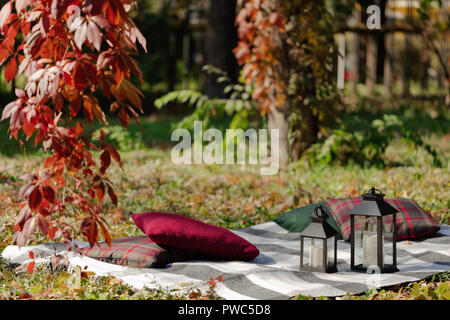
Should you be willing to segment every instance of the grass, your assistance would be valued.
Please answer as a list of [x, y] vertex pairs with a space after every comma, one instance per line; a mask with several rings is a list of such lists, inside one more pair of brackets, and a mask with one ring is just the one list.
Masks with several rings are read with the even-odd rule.
[[[412, 163], [407, 166], [388, 166], [384, 168], [351, 166], [310, 166], [303, 162], [293, 164], [290, 169], [273, 176], [260, 176], [258, 168], [233, 165], [173, 165], [170, 159], [170, 134], [175, 118], [156, 119], [151, 117], [142, 120], [143, 134], [136, 125], [131, 125], [126, 134], [117, 136], [115, 142], [122, 145], [123, 171], [116, 167], [109, 168], [109, 177], [115, 183], [120, 205], [116, 208], [107, 200], [104, 213], [113, 238], [141, 234], [130, 218], [130, 214], [135, 212], [156, 211], [176, 212], [212, 224], [235, 229], [270, 221], [289, 209], [328, 198], [355, 196], [375, 186], [387, 193], [387, 197], [402, 197], [413, 198], [440, 223], [449, 223], [450, 191], [450, 171], [448, 167], [433, 167], [419, 151], [406, 152], [401, 141], [393, 141], [386, 155], [396, 162]], [[16, 272], [0, 258], [0, 299], [215, 299], [213, 287], [206, 296], [194, 291], [189, 293], [171, 292], [164, 289], [138, 291], [113, 278], [75, 275], [66, 272], [41, 269], [32, 274]], [[0, 195], [0, 252], [9, 244], [14, 234], [13, 226], [14, 218], [18, 211], [17, 193], [22, 184], [20, 176], [41, 166], [44, 155], [32, 149], [29, 141], [26, 156], [17, 142], [1, 139], [0, 144]], [[341, 299], [387, 299], [430, 298], [448, 297], [442, 292], [448, 292], [449, 279], [448, 275], [390, 290], [365, 293], [359, 296], [346, 296]], [[428, 142], [440, 152], [448, 164], [448, 132], [441, 130], [424, 135]], [[33, 236], [31, 244], [46, 242], [45, 238], [36, 232]], [[0, 122], [0, 132], [5, 132], [7, 124]], [[66, 222], [76, 225], [77, 221], [69, 217]], [[140, 145], [125, 148], [138, 140]], [[110, 125], [115, 126], [118, 121], [112, 120]], [[305, 299], [311, 298], [299, 296], [292, 298]]]
[[[339, 300], [450, 300], [450, 271], [445, 271], [447, 272], [438, 273], [421, 281], [401, 285], [397, 285], [392, 287], [379, 290], [375, 288], [370, 289], [359, 295], [352, 295], [347, 293], [346, 296], [333, 298]], [[298, 295], [292, 298], [294, 300], [312, 300], [315, 299], [309, 296]], [[332, 298], [320, 297], [315, 300], [331, 300]]]
[[[160, 117], [156, 118], [151, 116], [143, 119], [141, 123], [142, 130], [135, 122], [131, 122], [124, 136], [129, 138], [128, 142], [135, 140], [142, 140], [146, 147], [151, 148], [165, 148], [170, 142], [171, 129], [177, 120], [177, 117]], [[8, 138], [7, 131], [9, 127], [9, 121], [0, 121], [0, 128], [1, 137], [0, 142], [0, 155], [8, 157], [14, 157], [18, 155], [24, 155], [24, 149], [27, 155], [42, 155], [42, 153], [39, 149], [35, 147], [33, 139], [26, 141], [25, 137], [23, 133], [19, 133], [19, 138], [23, 138], [24, 142], [23, 146], [16, 140]], [[106, 129], [107, 133], [111, 133], [113, 127], [114, 128], [120, 126], [120, 122], [114, 118], [109, 120], [110, 129]], [[89, 124], [85, 122], [82, 122], [88, 129], [98, 130], [101, 126], [97, 123]], [[123, 129], [121, 131], [123, 134]]]
[[17, 299], [31, 299], [36, 300], [45, 299], [72, 300], [76, 299], [87, 300], [121, 300], [125, 299], [142, 300], [148, 300], [163, 299], [167, 300], [176, 299], [185, 299], [186, 296], [162, 289], [152, 290], [146, 289], [136, 290], [113, 277], [103, 277], [81, 276], [81, 272], [70, 273], [63, 271], [52, 271], [39, 268], [31, 274], [26, 272], [16, 273], [6, 262], [0, 258], [0, 299], [16, 300]]
[[[394, 168], [387, 170], [351, 167], [318, 167], [307, 170], [299, 167], [275, 176], [262, 176], [255, 170], [245, 170], [237, 166], [176, 166], [171, 163], [168, 151], [148, 149], [123, 154], [125, 169], [112, 168], [110, 172], [120, 197], [119, 207], [115, 208], [107, 202], [105, 214], [111, 228], [111, 234], [114, 238], [139, 234], [129, 215], [134, 212], [155, 211], [176, 212], [209, 223], [229, 228], [239, 228], [269, 221], [285, 211], [300, 205], [328, 198], [355, 195], [373, 185], [388, 191], [389, 197], [410, 197], [415, 199], [441, 223], [449, 222], [448, 207], [450, 173], [448, 169], [420, 167]], [[74, 279], [67, 273], [42, 270], [35, 274], [24, 273], [16, 275], [2, 262], [0, 273], [0, 297], [4, 299], [26, 297], [36, 299], [189, 299], [189, 296], [161, 290], [136, 291], [112, 278], [96, 279], [92, 277], [81, 279], [78, 286], [73, 285]], [[2, 159], [0, 171], [9, 173], [3, 175], [0, 186], [0, 251], [8, 245], [13, 235], [13, 221], [18, 209], [16, 193], [21, 184], [19, 177], [22, 173], [40, 165], [42, 156], [34, 155], [24, 159], [20, 156]], [[36, 232], [32, 240], [32, 244], [44, 242], [44, 238]]]

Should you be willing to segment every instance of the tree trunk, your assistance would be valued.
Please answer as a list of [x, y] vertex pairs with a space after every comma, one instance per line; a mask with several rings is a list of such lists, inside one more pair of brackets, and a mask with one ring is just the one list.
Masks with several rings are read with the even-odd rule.
[[319, 132], [319, 120], [317, 116], [315, 116], [310, 108], [302, 103], [297, 103], [297, 112], [299, 117], [294, 130], [298, 130], [299, 134], [295, 138], [292, 147], [292, 151], [291, 153], [293, 161], [297, 161], [303, 153], [317, 141], [317, 137]]
[[366, 81], [365, 81], [368, 93], [372, 92], [374, 90], [377, 78], [377, 41], [375, 36], [371, 34], [367, 34], [366, 55], [366, 65], [367, 69], [366, 74]]
[[[385, 49], [386, 40], [385, 42], [386, 34], [382, 32], [380, 32], [375, 35], [377, 43], [377, 78], [379, 83], [382, 83], [380, 79], [383, 79], [384, 73], [384, 64], [386, 53], [386, 47]], [[382, 28], [386, 26], [386, 6], [387, 0], [380, 0], [376, 2], [380, 9], [380, 20]]]
[[384, 85], [386, 92], [390, 95], [392, 95], [393, 89], [393, 69], [394, 65], [393, 56], [394, 55], [393, 40], [394, 35], [392, 34], [388, 34], [385, 38], [385, 49], [384, 70], [383, 79]]
[[[360, 35], [357, 33], [348, 32], [347, 37], [348, 48], [346, 58], [346, 68], [348, 77], [347, 81], [348, 87], [351, 93], [349, 99], [350, 104], [357, 104], [357, 85], [359, 81], [359, 71], [360, 67], [359, 63], [360, 43]], [[352, 15], [348, 20], [348, 25], [353, 27], [360, 25], [361, 21], [361, 17], [359, 13], [356, 9], [353, 9]]]
[[342, 34], [338, 34], [338, 55], [337, 76], [337, 88], [341, 90], [345, 89], [345, 81], [346, 79], [345, 74], [346, 70], [345, 66], [346, 62], [346, 34], [344, 33], [340, 33]]
[[346, 68], [348, 75], [347, 83], [349, 88], [352, 93], [352, 98], [354, 93], [356, 93], [356, 89], [359, 78], [359, 64], [358, 53], [360, 48], [359, 45], [359, 35], [355, 33], [349, 33], [348, 38], [348, 52], [346, 58]]
[[410, 48], [411, 50], [410, 35], [406, 33], [405, 38], [405, 42], [403, 56], [403, 70], [402, 74], [403, 78], [402, 93], [403, 96], [409, 96], [410, 94], [410, 66], [411, 68], [410, 61]]
[[[206, 58], [207, 64], [212, 65], [228, 73], [228, 75], [232, 80], [236, 80], [237, 70], [237, 63], [232, 51], [236, 47], [237, 41], [237, 34], [235, 26], [236, 8], [236, 0], [212, 0], [208, 20]], [[217, 82], [217, 75], [206, 75], [205, 84], [205, 94], [211, 98], [225, 98], [224, 89], [225, 85]]]
[[[279, 129], [279, 143], [278, 145], [280, 158], [279, 159], [280, 168], [287, 168], [289, 161], [289, 129], [290, 129], [288, 112], [272, 106], [271, 111], [268, 116], [268, 130]], [[277, 146], [271, 146], [271, 148], [275, 148]], [[287, 110], [287, 106], [283, 109]]]

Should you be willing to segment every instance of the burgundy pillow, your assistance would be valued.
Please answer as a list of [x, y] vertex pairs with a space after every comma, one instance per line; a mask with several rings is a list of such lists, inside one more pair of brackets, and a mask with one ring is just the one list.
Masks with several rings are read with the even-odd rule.
[[243, 238], [224, 228], [204, 223], [178, 214], [155, 212], [132, 214], [131, 217], [138, 228], [148, 236], [148, 238], [158, 244], [199, 253], [222, 260], [236, 260], [249, 261], [255, 259], [259, 254], [259, 250], [252, 244]]
[[[398, 198], [391, 199], [385, 199], [385, 201], [398, 210], [396, 219], [397, 239], [399, 240], [414, 239], [434, 234], [440, 230], [440, 226], [435, 222], [430, 214], [429, 214], [412, 199]], [[350, 211], [362, 201], [362, 197], [356, 197], [354, 198], [330, 199], [326, 201], [326, 202], [332, 214], [339, 226], [344, 240], [349, 241], [350, 239]]]

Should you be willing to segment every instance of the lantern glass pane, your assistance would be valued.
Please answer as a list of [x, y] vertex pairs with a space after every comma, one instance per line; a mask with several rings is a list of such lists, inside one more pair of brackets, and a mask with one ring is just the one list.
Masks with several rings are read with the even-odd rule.
[[363, 246], [364, 224], [364, 217], [360, 216], [355, 216], [354, 219], [354, 233], [355, 239], [354, 243], [355, 265], [359, 265], [363, 264]]
[[393, 233], [394, 231], [393, 216], [391, 215], [387, 216], [383, 216], [383, 254], [384, 264], [389, 265], [393, 265]]
[[310, 262], [309, 257], [310, 248], [311, 244], [311, 238], [304, 237], [303, 244], [303, 263], [302, 267], [305, 268], [309, 267]]
[[334, 260], [335, 252], [335, 238], [334, 236], [332, 237], [327, 239], [327, 267], [333, 267], [335, 262]]
[[367, 268], [371, 266], [378, 266], [377, 256], [378, 248], [377, 241], [378, 237], [377, 236], [377, 217], [364, 217], [364, 233], [362, 237], [363, 247], [363, 267]]
[[311, 239], [308, 255], [309, 267], [314, 268], [322, 268], [323, 266], [323, 240], [321, 239]]

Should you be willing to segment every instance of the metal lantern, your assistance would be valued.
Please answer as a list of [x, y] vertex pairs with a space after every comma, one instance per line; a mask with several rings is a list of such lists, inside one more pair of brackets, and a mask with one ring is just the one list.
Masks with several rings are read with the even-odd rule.
[[322, 206], [318, 206], [314, 210], [313, 214], [311, 216], [312, 223], [304, 229], [300, 236], [300, 271], [310, 271], [331, 273], [337, 271], [337, 232], [334, 228], [330, 226], [326, 220], [327, 214]]
[[398, 271], [397, 264], [396, 237], [397, 237], [395, 223], [397, 210], [384, 200], [384, 194], [379, 190], [372, 187], [369, 192], [363, 195], [363, 201], [350, 212], [351, 224], [351, 269], [356, 270], [385, 273]]

